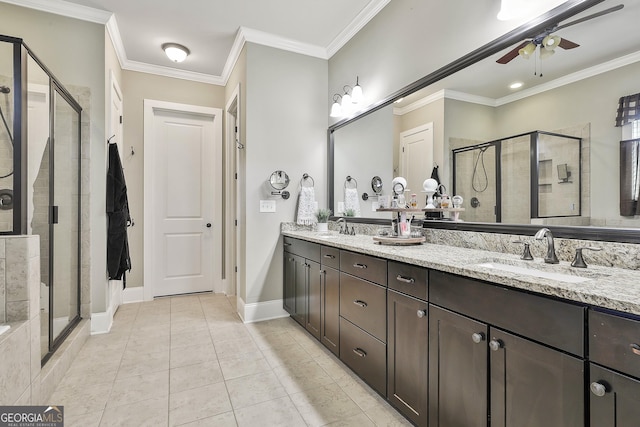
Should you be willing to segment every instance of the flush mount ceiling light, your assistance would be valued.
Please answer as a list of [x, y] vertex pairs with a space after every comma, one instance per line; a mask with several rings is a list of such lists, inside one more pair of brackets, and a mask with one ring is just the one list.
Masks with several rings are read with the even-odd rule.
[[523, 83], [521, 82], [514, 82], [508, 87], [511, 89], [518, 89], [522, 87], [523, 85]]
[[162, 48], [169, 59], [176, 63], [183, 62], [190, 53], [189, 49], [182, 45], [175, 43], [166, 43], [162, 45]]

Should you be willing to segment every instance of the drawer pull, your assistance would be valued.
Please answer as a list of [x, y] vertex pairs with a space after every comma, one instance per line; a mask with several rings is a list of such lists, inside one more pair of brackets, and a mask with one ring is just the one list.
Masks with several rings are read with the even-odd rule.
[[418, 318], [422, 318], [426, 316], [427, 314], [427, 310], [424, 310], [420, 309], [422, 310], [417, 310], [417, 316]]
[[365, 308], [369, 305], [365, 302], [360, 300], [354, 300], [353, 302], [354, 304], [363, 308]]
[[333, 255], [329, 254], [325, 254], [324, 257], [325, 258], [331, 259], [335, 259], [336, 257]]
[[354, 268], [365, 269], [367, 268], [367, 265], [358, 263], [357, 263], [353, 264], [353, 266]]
[[590, 385], [590, 389], [591, 391], [595, 396], [602, 397], [606, 394], [607, 390], [605, 385], [599, 382], [592, 382]]
[[286, 243], [285, 241], [284, 246], [292, 246], [292, 244], [290, 243]]
[[359, 348], [355, 348], [354, 350], [353, 348], [353, 352], [360, 357], [366, 357], [367, 353], [363, 350]]
[[410, 277], [406, 277], [399, 275], [398, 275], [396, 279], [398, 281], [411, 284], [415, 282], [415, 279]]
[[631, 349], [633, 353], [640, 356], [640, 345], [636, 344], [637, 343], [634, 343], [630, 344]]

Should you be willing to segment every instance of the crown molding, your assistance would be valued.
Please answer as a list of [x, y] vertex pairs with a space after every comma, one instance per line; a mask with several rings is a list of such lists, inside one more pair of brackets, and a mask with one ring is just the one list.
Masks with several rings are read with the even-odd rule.
[[327, 58], [331, 58], [336, 53], [368, 23], [372, 19], [392, 0], [372, 0], [356, 17], [329, 45], [326, 50], [327, 52]]
[[214, 75], [189, 71], [149, 64], [136, 61], [126, 60], [122, 67], [124, 70], [133, 71], [157, 75], [167, 77], [192, 81], [197, 82], [224, 86], [226, 82], [223, 77]]
[[640, 61], [640, 51], [638, 51], [592, 67], [567, 75], [541, 85], [496, 99], [495, 106], [500, 106], [532, 96], [570, 84], [607, 72], [632, 64], [636, 62]]
[[407, 106], [393, 109], [394, 115], [403, 115], [418, 109], [442, 98], [457, 100], [472, 103], [493, 107], [499, 107], [532, 96], [570, 84], [607, 72], [635, 63], [640, 61], [640, 51], [609, 61], [586, 69], [585, 69], [537, 86], [531, 89], [525, 90], [496, 99], [468, 94], [447, 89], [438, 91], [428, 96], [415, 101]]
[[305, 43], [246, 27], [240, 27], [237, 34], [220, 76], [209, 74], [187, 71], [169, 67], [148, 64], [130, 60], [128, 60], [114, 13], [59, 0], [0, 0], [6, 3], [86, 21], [105, 25], [121, 67], [125, 70], [134, 71], [187, 80], [225, 86], [246, 42], [250, 42], [291, 52], [327, 60], [343, 46], [378, 13], [388, 4], [391, 0], [371, 0], [349, 25], [330, 44], [328, 48]]
[[64, 16], [94, 23], [105, 25], [113, 14], [111, 12], [85, 6], [75, 4], [60, 0], [1, 0], [2, 2], [50, 13]]

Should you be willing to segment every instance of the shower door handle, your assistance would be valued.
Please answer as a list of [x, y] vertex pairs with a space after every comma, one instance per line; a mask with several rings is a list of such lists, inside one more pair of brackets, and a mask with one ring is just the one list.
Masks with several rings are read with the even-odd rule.
[[51, 224], [57, 224], [58, 222], [58, 206], [50, 206], [50, 220]]

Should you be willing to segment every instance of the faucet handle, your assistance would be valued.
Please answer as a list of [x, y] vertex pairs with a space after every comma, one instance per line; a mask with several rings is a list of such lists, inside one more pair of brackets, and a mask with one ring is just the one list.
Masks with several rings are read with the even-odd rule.
[[574, 259], [571, 264], [572, 267], [583, 268], [587, 268], [587, 265], [583, 257], [582, 250], [587, 249], [585, 250], [600, 251], [603, 249], [599, 247], [577, 247]]
[[525, 260], [532, 260], [534, 259], [530, 251], [530, 243], [527, 242], [522, 240], [516, 240], [512, 242], [515, 243], [523, 244], [524, 246], [523, 252], [520, 258], [520, 259]]

